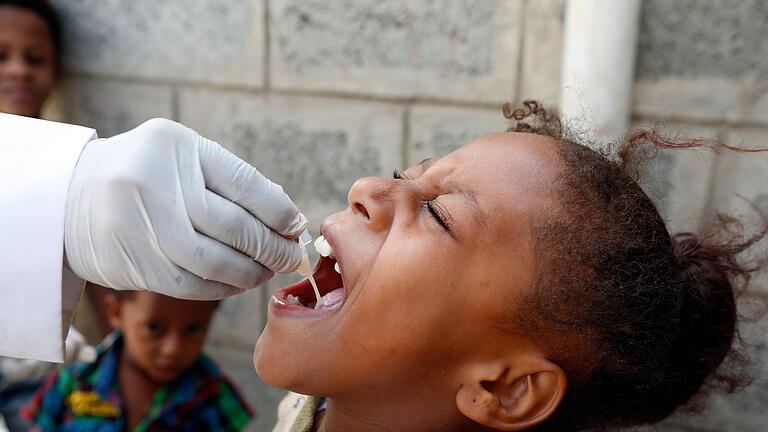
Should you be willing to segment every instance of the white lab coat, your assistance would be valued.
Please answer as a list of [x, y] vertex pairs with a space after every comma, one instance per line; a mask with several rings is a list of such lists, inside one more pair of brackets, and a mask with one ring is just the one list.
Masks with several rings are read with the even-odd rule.
[[64, 267], [63, 238], [66, 196], [73, 169], [84, 146], [97, 135], [93, 129], [4, 114], [0, 113], [0, 355], [58, 362], [64, 361], [64, 343], [84, 282]]

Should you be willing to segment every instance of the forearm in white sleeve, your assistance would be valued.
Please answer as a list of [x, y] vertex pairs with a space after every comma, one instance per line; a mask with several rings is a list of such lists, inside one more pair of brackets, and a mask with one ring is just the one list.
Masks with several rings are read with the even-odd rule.
[[0, 115], [0, 355], [58, 362], [64, 360], [64, 341], [69, 328], [73, 311], [79, 300], [84, 282], [63, 267], [63, 237], [66, 199], [69, 182], [81, 151], [88, 142], [96, 137], [94, 129], [4, 114]]

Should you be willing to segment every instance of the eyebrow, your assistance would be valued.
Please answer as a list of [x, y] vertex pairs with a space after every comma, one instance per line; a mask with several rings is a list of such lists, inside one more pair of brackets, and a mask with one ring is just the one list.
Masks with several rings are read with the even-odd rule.
[[[448, 185], [462, 196], [471, 211], [473, 219], [480, 225], [487, 226], [486, 219], [486, 214], [480, 206], [477, 200], [476, 195], [473, 191], [466, 189], [463, 185], [449, 180]], [[426, 171], [431, 166], [436, 162], [435, 158], [426, 158], [417, 164], [422, 168], [422, 172]]]

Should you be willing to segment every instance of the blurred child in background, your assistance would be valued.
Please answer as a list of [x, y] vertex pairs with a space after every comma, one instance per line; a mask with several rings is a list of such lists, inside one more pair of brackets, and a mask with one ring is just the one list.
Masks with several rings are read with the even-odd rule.
[[61, 70], [61, 54], [62, 40], [59, 20], [54, 10], [46, 0], [0, 0], [0, 112], [32, 117], [39, 117], [44, 103], [58, 83]]
[[149, 292], [116, 291], [105, 298], [106, 313], [116, 331], [105, 339], [94, 362], [74, 364], [61, 372], [50, 375], [22, 413], [42, 431], [65, 430], [142, 431], [166, 430], [189, 431], [206, 430], [241, 431], [252, 417], [251, 411], [235, 387], [201, 351], [217, 302], [181, 300]]

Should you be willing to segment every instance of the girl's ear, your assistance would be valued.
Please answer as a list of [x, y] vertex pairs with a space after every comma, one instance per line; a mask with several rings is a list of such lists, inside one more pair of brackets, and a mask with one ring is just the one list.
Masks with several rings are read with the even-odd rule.
[[104, 298], [104, 305], [107, 317], [111, 326], [116, 329], [122, 328], [122, 318], [120, 304], [115, 294], [107, 294]]
[[468, 376], [473, 377], [462, 384], [456, 395], [456, 403], [460, 412], [475, 422], [497, 430], [510, 431], [519, 431], [528, 429], [544, 421], [555, 412], [567, 389], [567, 380], [564, 372], [559, 366], [547, 360], [539, 358], [532, 358], [522, 362], [516, 358], [514, 366], [504, 363], [474, 365]]

